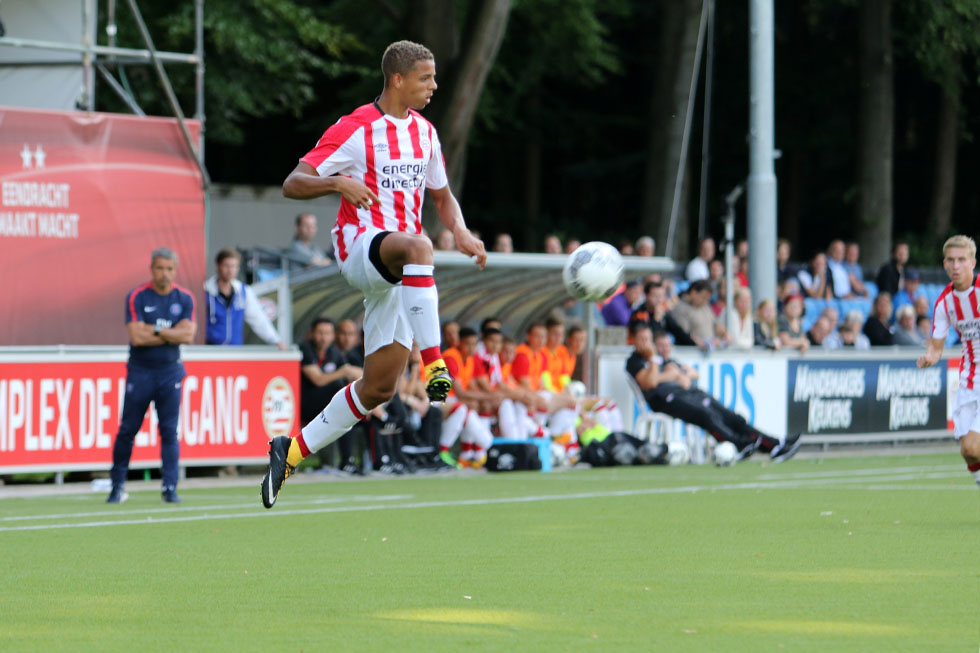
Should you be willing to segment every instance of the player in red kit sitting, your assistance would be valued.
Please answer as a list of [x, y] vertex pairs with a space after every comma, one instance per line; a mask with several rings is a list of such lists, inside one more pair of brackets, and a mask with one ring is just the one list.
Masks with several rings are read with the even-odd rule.
[[332, 237], [340, 271], [348, 282], [365, 294], [364, 340], [365, 362], [361, 379], [344, 387], [296, 438], [278, 437], [270, 442], [270, 465], [261, 487], [263, 506], [272, 508], [284, 481], [304, 457], [336, 440], [373, 409], [392, 398], [415, 339], [419, 343], [430, 401], [443, 401], [453, 384], [441, 355], [437, 290], [434, 285], [432, 243], [422, 232], [421, 212], [424, 189], [428, 189], [443, 225], [454, 235], [457, 248], [482, 268], [487, 260], [483, 243], [467, 229], [459, 206], [449, 187], [440, 144], [435, 128], [419, 114], [436, 90], [434, 57], [427, 47], [401, 40], [388, 46], [382, 59], [384, 86], [381, 96], [334, 123], [283, 182], [283, 195], [295, 199], [310, 199], [334, 193], [343, 195]]

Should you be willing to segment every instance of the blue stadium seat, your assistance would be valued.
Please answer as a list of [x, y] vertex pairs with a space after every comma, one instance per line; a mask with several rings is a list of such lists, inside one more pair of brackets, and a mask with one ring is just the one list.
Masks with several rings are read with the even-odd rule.
[[879, 290], [875, 281], [865, 280], [864, 283], [865, 287], [869, 294], [869, 298], [873, 300], [878, 294]]

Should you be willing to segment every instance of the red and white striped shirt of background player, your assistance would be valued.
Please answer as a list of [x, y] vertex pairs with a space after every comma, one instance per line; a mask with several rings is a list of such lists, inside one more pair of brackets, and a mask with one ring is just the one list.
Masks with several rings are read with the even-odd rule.
[[980, 354], [980, 310], [977, 303], [980, 298], [980, 276], [966, 291], [955, 291], [951, 282], [939, 295], [934, 310], [933, 339], [946, 339], [951, 325], [959, 332], [962, 345], [962, 357], [960, 377], [960, 388], [975, 389], [977, 369], [977, 359]]
[[380, 203], [361, 210], [342, 197], [334, 232], [337, 254], [341, 262], [346, 260], [350, 244], [369, 227], [412, 234], [422, 233], [421, 211], [425, 187], [436, 189], [444, 188], [448, 183], [441, 146], [434, 126], [412, 109], [407, 118], [400, 119], [386, 114], [373, 102], [360, 107], [327, 129], [314, 148], [300, 160], [316, 168], [319, 176], [344, 175], [362, 182], [379, 197]]

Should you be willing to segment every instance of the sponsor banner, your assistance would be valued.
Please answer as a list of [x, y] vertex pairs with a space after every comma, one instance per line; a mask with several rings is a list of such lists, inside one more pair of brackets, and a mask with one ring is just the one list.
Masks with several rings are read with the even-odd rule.
[[[160, 246], [170, 247], [178, 254], [177, 282], [198, 296], [204, 277], [204, 199], [200, 174], [175, 120], [99, 113], [28, 110], [0, 107], [0, 258], [0, 275], [4, 280], [4, 318], [0, 330], [0, 345], [113, 344], [125, 339], [124, 312], [127, 291], [149, 280], [150, 252]], [[192, 137], [197, 138], [200, 125], [189, 120]]]
[[[125, 362], [0, 362], [0, 474], [28, 470], [107, 469], [111, 466], [112, 448], [119, 422], [126, 386]], [[298, 365], [295, 360], [185, 360], [186, 377], [183, 382], [179, 427], [181, 465], [259, 462], [267, 460], [267, 441], [272, 437], [292, 433], [299, 415]], [[155, 410], [152, 403], [132, 449], [132, 467], [151, 467], [160, 465], [159, 434]]]
[[925, 369], [917, 369], [913, 358], [891, 359], [824, 360], [788, 360], [787, 396], [789, 432], [800, 431], [811, 434], [858, 433], [882, 433], [908, 431], [945, 430], [947, 425], [947, 369], [940, 365]]

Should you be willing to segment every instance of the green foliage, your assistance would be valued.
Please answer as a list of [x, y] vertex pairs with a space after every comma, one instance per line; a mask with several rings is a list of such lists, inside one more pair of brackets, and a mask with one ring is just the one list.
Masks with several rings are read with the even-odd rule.
[[[319, 76], [336, 77], [352, 69], [342, 59], [348, 53], [363, 47], [346, 29], [323, 19], [316, 3], [293, 0], [207, 0], [204, 12], [205, 61], [206, 65], [205, 90], [208, 139], [228, 143], [242, 143], [245, 137], [240, 125], [248, 118], [281, 115], [297, 116], [315, 99], [315, 83]], [[143, 3], [141, 10], [157, 49], [167, 51], [192, 52], [194, 45], [194, 4], [188, 0], [177, 3]], [[148, 113], [171, 114], [152, 70], [143, 67], [128, 74], [140, 84], [133, 86], [139, 103]], [[192, 66], [174, 65], [167, 69], [186, 114], [193, 114], [194, 71]], [[120, 46], [144, 47], [134, 20], [125, 3], [120, 3], [117, 14]]]
[[980, 55], [980, 0], [947, 0], [939, 3], [932, 0], [916, 0], [918, 1], [897, 4], [897, 33], [899, 44], [905, 47], [921, 67], [923, 74], [929, 79], [949, 89], [965, 81], [964, 60], [979, 61]]

